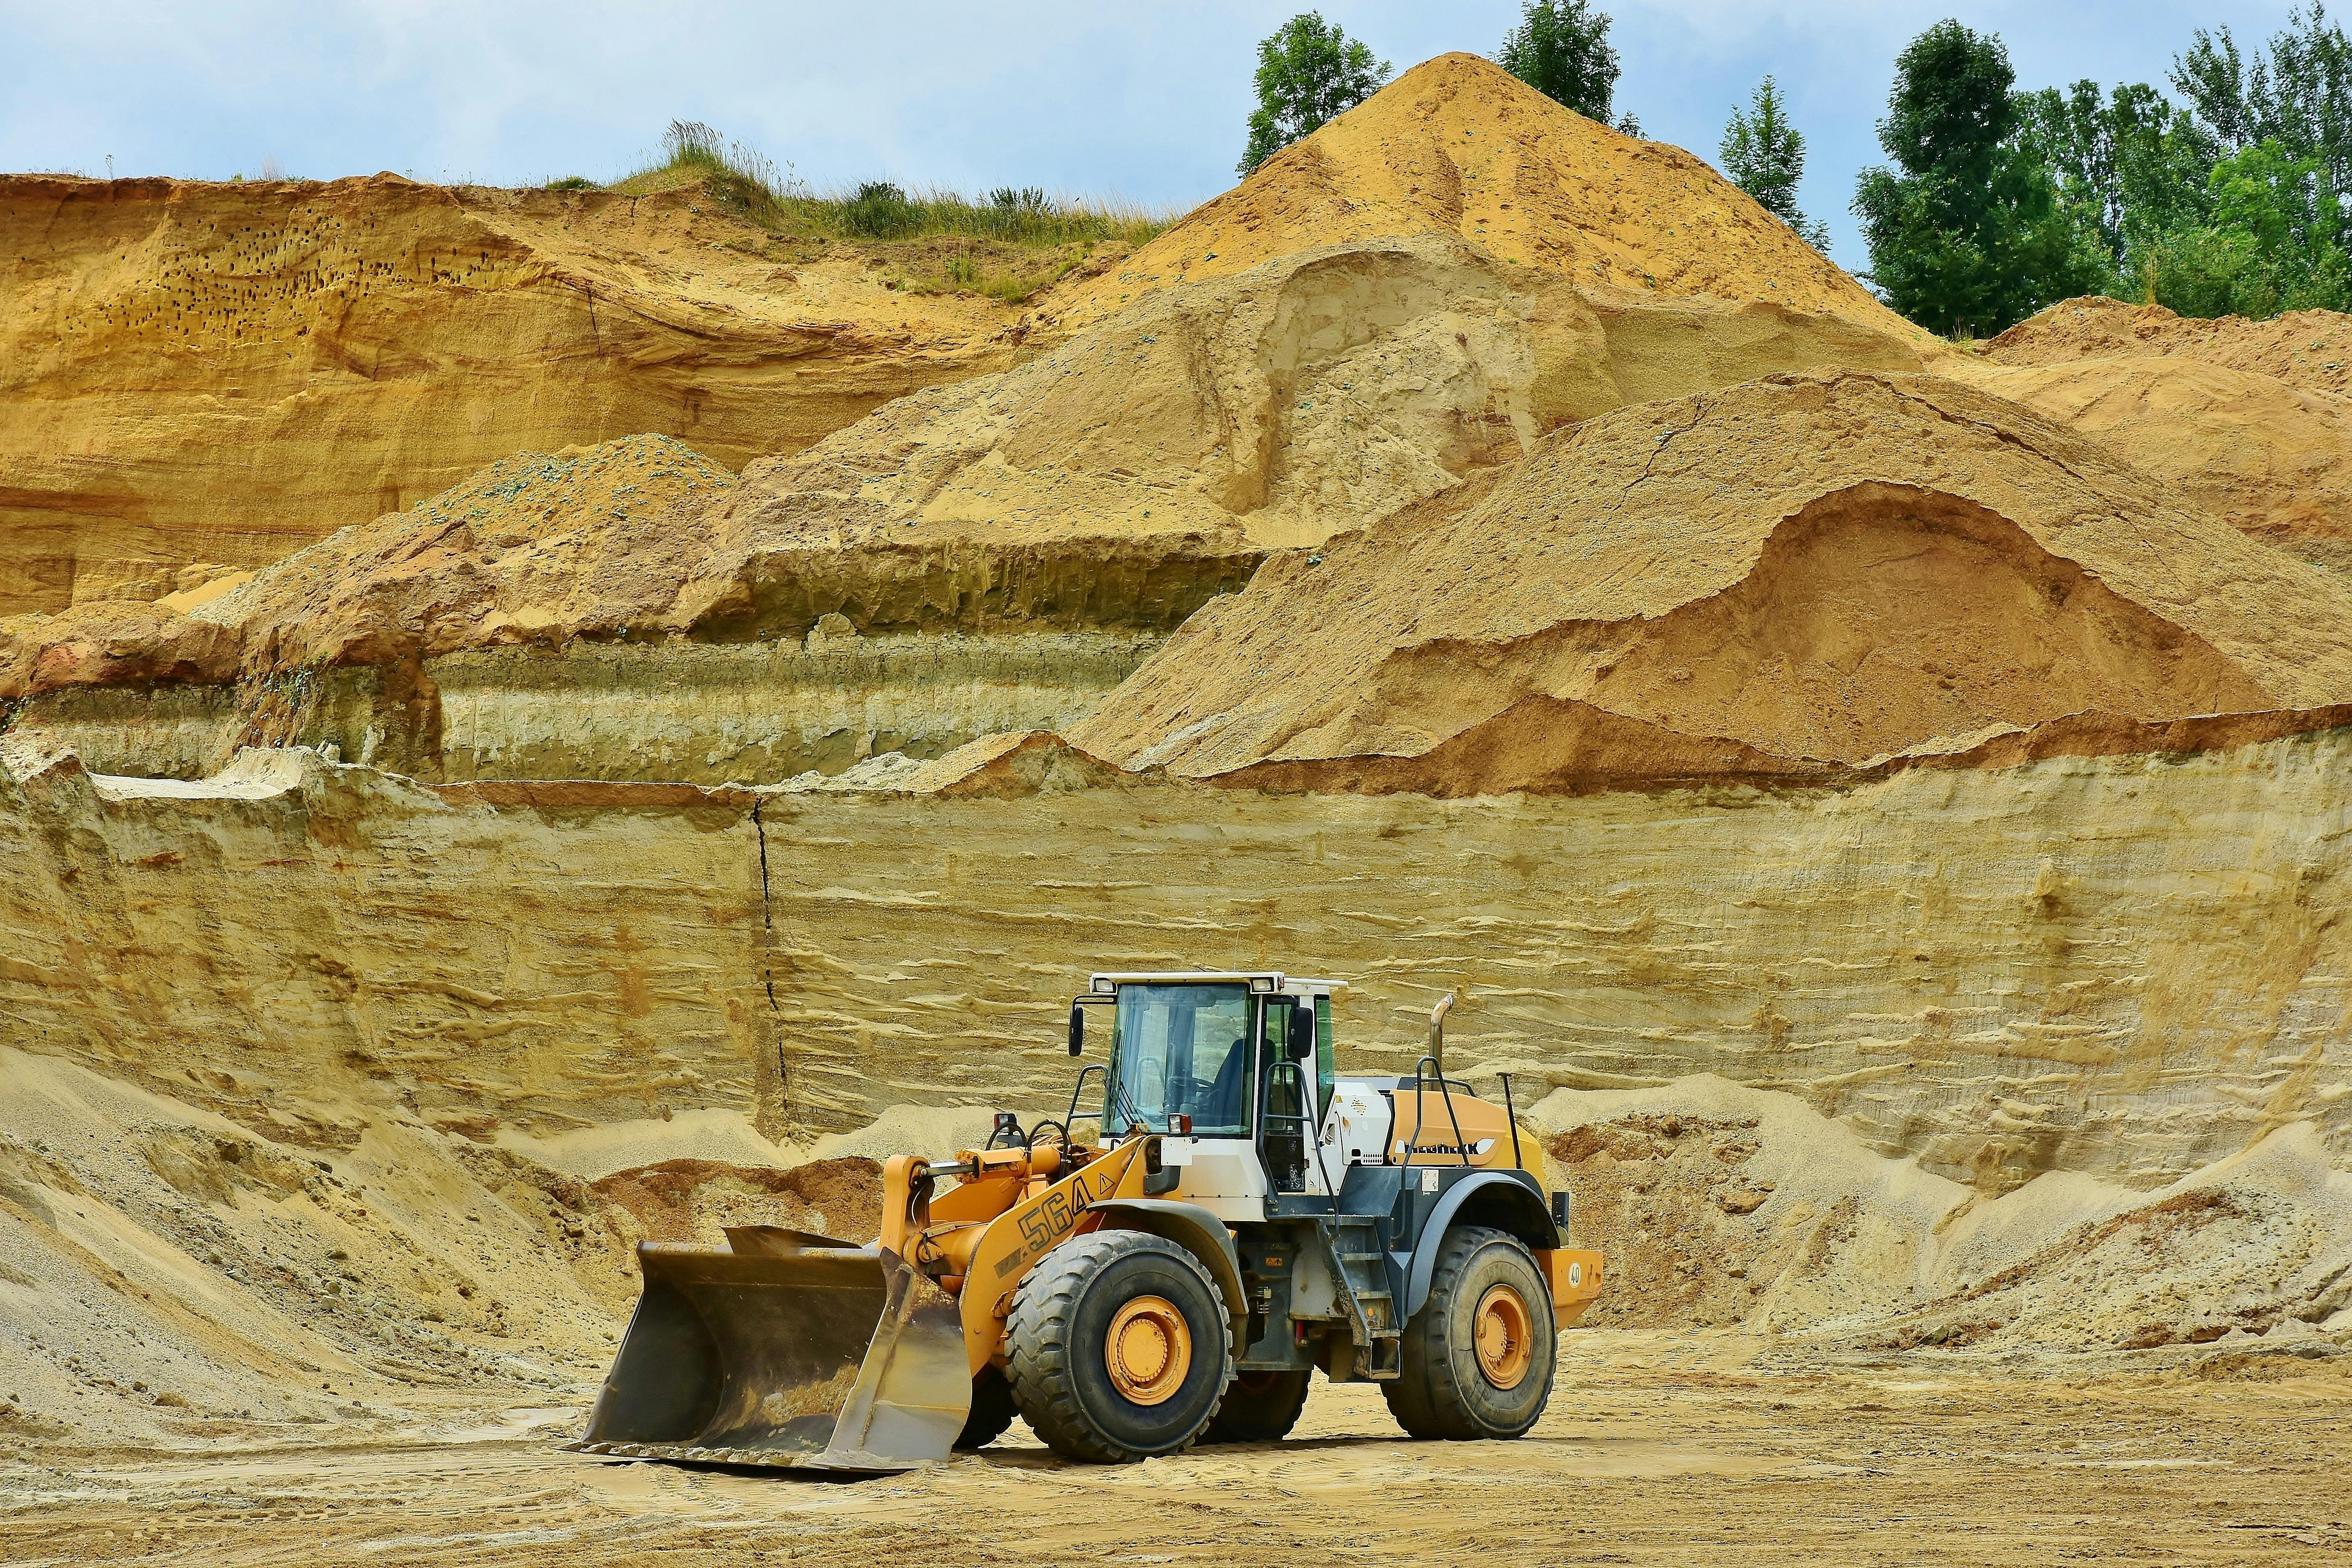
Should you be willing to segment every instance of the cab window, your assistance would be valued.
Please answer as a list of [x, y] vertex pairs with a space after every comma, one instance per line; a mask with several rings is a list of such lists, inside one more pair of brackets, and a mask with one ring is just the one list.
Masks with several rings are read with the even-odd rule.
[[1108, 1127], [1139, 1120], [1150, 1131], [1165, 1132], [1173, 1114], [1191, 1115], [1195, 1136], [1236, 1137], [1248, 1135], [1253, 1085], [1250, 1077], [1250, 996], [1245, 984], [1122, 984], [1115, 1009]]

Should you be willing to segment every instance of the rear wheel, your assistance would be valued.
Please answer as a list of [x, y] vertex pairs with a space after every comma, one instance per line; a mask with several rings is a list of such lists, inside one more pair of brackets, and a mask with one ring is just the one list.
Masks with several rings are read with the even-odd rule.
[[1198, 1439], [1202, 1444], [1276, 1442], [1287, 1435], [1299, 1418], [1309, 1390], [1311, 1368], [1293, 1371], [1243, 1371], [1235, 1375], [1209, 1426]]
[[958, 1450], [978, 1449], [992, 1442], [1007, 1429], [1016, 1414], [1008, 1380], [1003, 1371], [991, 1364], [973, 1378], [972, 1398], [967, 1420], [952, 1447]]
[[1135, 1231], [1105, 1231], [1076, 1238], [1052, 1252], [1019, 1287], [1007, 1327], [1008, 1373], [1013, 1403], [1038, 1436], [1065, 1458], [1117, 1464], [1181, 1450], [1195, 1440], [1217, 1409], [1230, 1375], [1229, 1320], [1220, 1293], [1202, 1266], [1175, 1242]]
[[1517, 1239], [1497, 1230], [1465, 1226], [1449, 1231], [1441, 1244], [1428, 1300], [1406, 1326], [1401, 1377], [1382, 1385], [1392, 1413], [1405, 1431], [1417, 1437], [1441, 1439], [1517, 1438], [1535, 1424], [1548, 1403], [1555, 1371], [1557, 1335], [1549, 1295], [1533, 1258]]

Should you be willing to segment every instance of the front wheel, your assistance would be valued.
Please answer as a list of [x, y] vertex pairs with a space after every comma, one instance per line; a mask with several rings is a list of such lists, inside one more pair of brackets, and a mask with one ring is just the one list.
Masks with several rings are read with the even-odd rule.
[[1404, 1429], [1416, 1438], [1488, 1439], [1519, 1437], [1534, 1425], [1547, 1405], [1555, 1373], [1557, 1335], [1549, 1292], [1531, 1254], [1516, 1238], [1496, 1230], [1462, 1226], [1448, 1232], [1440, 1245], [1428, 1299], [1403, 1334], [1402, 1375], [1382, 1386], [1392, 1413]]
[[1066, 1458], [1120, 1464], [1180, 1450], [1195, 1441], [1216, 1411], [1231, 1375], [1230, 1323], [1223, 1297], [1201, 1263], [1176, 1243], [1144, 1233], [1113, 1230], [1076, 1237], [1050, 1253], [1018, 1288], [1007, 1327], [1008, 1369], [1013, 1402], [1036, 1436]]

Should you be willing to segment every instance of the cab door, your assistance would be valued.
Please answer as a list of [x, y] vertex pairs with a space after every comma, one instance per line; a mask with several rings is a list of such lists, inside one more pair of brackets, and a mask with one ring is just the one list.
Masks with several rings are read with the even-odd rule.
[[[1319, 1120], [1314, 1008], [1311, 998], [1275, 995], [1263, 998], [1255, 1029], [1257, 1144], [1268, 1188], [1275, 1194], [1321, 1194], [1328, 1191], [1316, 1143]], [[1306, 1044], [1304, 1058], [1294, 1054], [1294, 1040]]]

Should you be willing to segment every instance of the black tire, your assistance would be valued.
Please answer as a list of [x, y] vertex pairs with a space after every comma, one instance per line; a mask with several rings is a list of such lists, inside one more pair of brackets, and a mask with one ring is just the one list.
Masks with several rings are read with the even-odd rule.
[[[1461, 1226], [1448, 1232], [1440, 1245], [1428, 1300], [1405, 1327], [1401, 1376], [1382, 1386], [1392, 1414], [1408, 1434], [1424, 1439], [1464, 1440], [1515, 1438], [1529, 1430], [1546, 1408], [1556, 1371], [1557, 1331], [1549, 1290], [1532, 1256], [1517, 1239], [1494, 1229]], [[1515, 1292], [1528, 1319], [1523, 1369], [1508, 1387], [1499, 1386], [1483, 1365], [1475, 1336], [1482, 1305], [1497, 1289]]]
[[967, 1420], [952, 1447], [959, 1451], [982, 1448], [1003, 1434], [1017, 1414], [1008, 1381], [1003, 1372], [991, 1364], [974, 1377], [971, 1403]]
[[1286, 1436], [1296, 1425], [1310, 1390], [1311, 1368], [1293, 1371], [1237, 1372], [1213, 1417], [1197, 1441], [1202, 1444], [1276, 1442]]
[[[1215, 1413], [1231, 1375], [1230, 1321], [1221, 1293], [1199, 1261], [1174, 1242], [1139, 1232], [1111, 1230], [1077, 1237], [1052, 1252], [1018, 1288], [1006, 1330], [1013, 1403], [1040, 1438], [1064, 1458], [1099, 1463], [1123, 1463], [1180, 1451], [1193, 1442]], [[1150, 1297], [1166, 1303], [1181, 1315], [1190, 1356], [1180, 1374], [1171, 1366], [1171, 1387], [1152, 1403], [1139, 1403], [1118, 1388], [1106, 1354], [1114, 1319]]]

